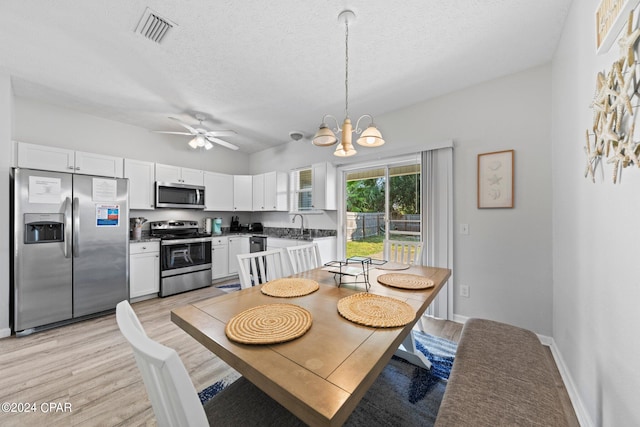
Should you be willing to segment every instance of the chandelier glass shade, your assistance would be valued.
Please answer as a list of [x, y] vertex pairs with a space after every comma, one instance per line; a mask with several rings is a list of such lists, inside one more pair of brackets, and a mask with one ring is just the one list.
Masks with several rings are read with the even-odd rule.
[[[337, 133], [341, 133], [341, 139], [334, 153], [335, 156], [344, 157], [352, 156], [357, 153], [352, 143], [352, 132], [361, 135], [356, 141], [359, 145], [367, 147], [377, 147], [383, 145], [385, 142], [380, 132], [374, 123], [371, 115], [366, 114], [357, 119], [355, 130], [349, 117], [348, 104], [348, 39], [349, 21], [355, 19], [355, 14], [350, 10], [344, 10], [339, 14], [338, 19], [345, 22], [345, 118], [341, 127], [339, 126], [338, 121], [334, 116], [329, 115], [325, 115], [319, 128], [312, 140], [313, 145], [324, 147], [338, 143]], [[360, 121], [364, 119], [370, 119], [370, 124], [364, 131], [360, 126]], [[332, 130], [326, 123], [328, 118], [335, 120], [335, 126]]]

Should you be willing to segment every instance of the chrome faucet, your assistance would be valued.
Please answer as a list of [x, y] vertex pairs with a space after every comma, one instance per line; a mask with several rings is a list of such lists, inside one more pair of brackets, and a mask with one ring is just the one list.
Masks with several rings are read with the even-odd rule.
[[295, 220], [297, 216], [300, 216], [301, 220], [300, 233], [301, 236], [304, 235], [304, 217], [300, 214], [294, 214], [292, 219], [292, 223], [295, 223]]

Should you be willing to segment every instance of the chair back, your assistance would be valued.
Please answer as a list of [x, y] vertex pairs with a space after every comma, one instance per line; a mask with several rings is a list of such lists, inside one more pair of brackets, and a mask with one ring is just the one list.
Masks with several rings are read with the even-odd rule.
[[241, 288], [242, 289], [248, 288], [252, 286], [264, 283], [268, 281], [288, 275], [288, 267], [281, 249], [268, 250], [246, 254], [237, 254], [238, 265], [238, 270]]
[[423, 242], [400, 241], [392, 240], [384, 240], [384, 259], [388, 261], [403, 264], [422, 265], [422, 254]]
[[292, 273], [294, 274], [310, 270], [321, 266], [321, 259], [319, 249], [317, 243], [312, 243], [303, 245], [287, 247], [286, 249]]
[[154, 341], [147, 336], [130, 304], [126, 300], [119, 303], [116, 308], [116, 320], [122, 334], [131, 346], [151, 402], [158, 426], [208, 426], [208, 421], [203, 407], [187, 371], [175, 350], [162, 345]]

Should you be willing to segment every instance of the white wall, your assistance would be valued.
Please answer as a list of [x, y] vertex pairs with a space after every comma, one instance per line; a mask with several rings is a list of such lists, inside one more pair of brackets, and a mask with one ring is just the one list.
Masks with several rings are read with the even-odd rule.
[[10, 335], [9, 303], [10, 297], [9, 263], [10, 257], [10, 217], [10, 196], [9, 192], [11, 148], [11, 135], [13, 122], [12, 105], [13, 100], [10, 77], [0, 72], [0, 201], [0, 221], [2, 233], [5, 237], [0, 240], [0, 338]]
[[[454, 153], [454, 224], [455, 291], [454, 311], [457, 315], [489, 318], [525, 327], [543, 335], [552, 335], [551, 188], [550, 105], [551, 101], [550, 66], [546, 65], [466, 89], [375, 118], [387, 143], [376, 151], [360, 148], [356, 157], [368, 158], [371, 152], [381, 156], [391, 156], [408, 147], [453, 139], [455, 144]], [[477, 209], [476, 195], [477, 153], [515, 149], [515, 209]], [[331, 148], [313, 147], [309, 141], [301, 141], [251, 155], [252, 172], [295, 167], [323, 160], [335, 161]], [[470, 298], [457, 297], [458, 284], [470, 286]], [[462, 236], [457, 233], [459, 223], [470, 224], [470, 235]], [[286, 215], [273, 213], [269, 219], [287, 221]], [[311, 224], [321, 220], [309, 215]]]
[[585, 158], [585, 129], [592, 127], [593, 117], [589, 107], [594, 93], [597, 72], [609, 70], [613, 61], [620, 56], [616, 43], [606, 55], [595, 55], [594, 13], [600, 0], [573, 1], [553, 64], [552, 83], [553, 89], [552, 166], [553, 188], [553, 279], [554, 283], [553, 336], [589, 417], [588, 424], [608, 426], [640, 426], [640, 407], [637, 400], [640, 387], [640, 339], [636, 330], [640, 324], [640, 280], [638, 276], [638, 243], [640, 236], [638, 217], [640, 210], [640, 170], [634, 167], [623, 170], [622, 182], [614, 185], [611, 180], [612, 166], [606, 164], [604, 178], [599, 178], [595, 184], [584, 178]]
[[153, 133], [138, 127], [100, 118], [68, 109], [16, 96], [14, 103], [15, 128], [12, 136], [14, 140], [124, 157], [218, 172], [243, 174], [249, 172], [249, 155], [217, 147], [208, 151], [195, 151], [187, 146], [188, 137]]

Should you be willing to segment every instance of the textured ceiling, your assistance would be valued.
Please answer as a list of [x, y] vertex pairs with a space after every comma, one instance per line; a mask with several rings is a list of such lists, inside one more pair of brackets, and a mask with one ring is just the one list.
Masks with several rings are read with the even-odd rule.
[[[11, 75], [15, 94], [71, 108], [90, 114], [152, 130], [183, 130], [167, 116], [175, 116], [195, 125], [194, 113], [206, 114], [205, 126], [211, 129], [235, 129], [239, 135], [224, 138], [249, 153], [288, 142], [290, 130], [301, 130], [308, 137], [314, 133], [325, 113], [344, 119], [345, 77], [344, 26], [336, 17], [346, 7], [357, 14], [349, 33], [349, 108], [352, 119], [366, 113], [377, 115], [478, 83], [548, 62], [553, 55], [571, 0], [351, 0], [347, 1], [265, 0], [143, 0], [5, 0], [0, 3], [0, 70]], [[159, 45], [133, 32], [147, 7], [177, 24]]]

